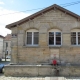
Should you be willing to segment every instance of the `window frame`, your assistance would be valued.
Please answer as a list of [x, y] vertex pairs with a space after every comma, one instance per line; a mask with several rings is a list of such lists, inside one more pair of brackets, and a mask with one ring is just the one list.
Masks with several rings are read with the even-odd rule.
[[6, 42], [6, 47], [8, 47], [8, 42]]
[[[28, 46], [38, 46], [39, 44], [39, 31], [35, 29], [31, 29], [27, 31], [26, 30], [26, 34], [25, 45]], [[31, 33], [32, 37], [31, 43], [32, 42], [31, 44], [27, 44], [27, 32], [31, 32], [32, 34]], [[38, 44], [34, 44], [34, 32], [38, 32]]]
[[[54, 28], [52, 31], [51, 29], [48, 33], [48, 45], [51, 47], [55, 47], [55, 46], [59, 47], [62, 46], [62, 32], [59, 30], [58, 29], [54, 31]], [[50, 45], [49, 42], [49, 32], [54, 32], [54, 45]], [[56, 45], [56, 32], [60, 32], [61, 34], [61, 44], [60, 45]]]
[[6, 52], [7, 56], [8, 54], [8, 49]]
[[[75, 32], [76, 34], [76, 44], [72, 44], [72, 41], [71, 44], [73, 46], [80, 46], [80, 44], [78, 44], [78, 36], [79, 38], [78, 33], [80, 31], [72, 31], [71, 33]], [[72, 40], [72, 35], [71, 38]]]

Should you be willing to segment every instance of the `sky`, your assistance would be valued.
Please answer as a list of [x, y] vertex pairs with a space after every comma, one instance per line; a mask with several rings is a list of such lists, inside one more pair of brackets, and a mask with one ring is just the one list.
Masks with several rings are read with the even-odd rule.
[[[4, 27], [7, 25], [11, 23], [15, 22], [28, 16], [36, 12], [41, 10], [54, 4], [60, 5], [61, 6], [79, 15], [80, 15], [80, 8], [79, 10], [80, 6], [80, 0], [0, 0], [0, 35], [5, 36], [6, 36], [6, 35], [11, 33], [11, 30], [10, 30]], [[74, 2], [76, 3], [77, 1], [78, 4], [67, 6], [66, 6], [68, 2], [69, 3], [71, 3]], [[64, 7], [65, 5], [66, 7]]]

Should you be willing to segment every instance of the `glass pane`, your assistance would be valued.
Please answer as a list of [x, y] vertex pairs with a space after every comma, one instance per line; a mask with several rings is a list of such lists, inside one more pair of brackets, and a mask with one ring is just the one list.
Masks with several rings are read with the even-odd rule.
[[56, 45], [61, 45], [61, 37], [56, 37]]
[[38, 40], [39, 41], [38, 37], [34, 37], [34, 44], [38, 44]]
[[61, 32], [56, 32], [56, 45], [61, 45]]
[[76, 32], [71, 32], [71, 36], [76, 36]]
[[27, 32], [27, 36], [32, 36], [32, 32]]
[[27, 44], [32, 44], [32, 32], [27, 32]]
[[39, 40], [39, 32], [34, 32], [34, 44], [38, 44]]
[[71, 37], [71, 43], [72, 45], [76, 45], [76, 37]]
[[61, 36], [61, 32], [56, 32], [56, 36], [59, 37], [57, 36]]
[[49, 32], [49, 37], [53, 37], [52, 36], [54, 37], [54, 32]]
[[78, 37], [80, 37], [80, 32], [78, 32]]
[[80, 32], [78, 32], [78, 45], [80, 45]]
[[71, 43], [72, 45], [76, 45], [76, 32], [71, 32]]
[[54, 32], [49, 32], [49, 45], [54, 45]]
[[80, 37], [78, 37], [78, 43], [80, 46]]

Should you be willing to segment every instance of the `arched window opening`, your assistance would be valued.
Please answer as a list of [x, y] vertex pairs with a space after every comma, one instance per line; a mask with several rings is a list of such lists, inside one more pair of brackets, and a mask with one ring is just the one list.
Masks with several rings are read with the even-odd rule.
[[50, 30], [49, 31], [49, 45], [53, 46], [57, 46], [62, 44], [62, 35], [60, 30], [56, 29], [52, 29]]
[[26, 31], [26, 45], [31, 46], [35, 46], [39, 44], [39, 34], [38, 30], [34, 29], [29, 29], [31, 30]]
[[71, 45], [80, 45], [80, 29], [74, 29], [72, 30], [71, 31]]

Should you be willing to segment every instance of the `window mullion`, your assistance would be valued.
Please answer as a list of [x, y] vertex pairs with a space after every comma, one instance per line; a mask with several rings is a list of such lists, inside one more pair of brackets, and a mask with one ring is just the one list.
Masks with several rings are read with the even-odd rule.
[[61, 46], [62, 44], [62, 31], [61, 33]]
[[25, 44], [27, 44], [27, 31], [26, 33], [26, 37]]
[[78, 45], [78, 33], [76, 31], [76, 45]]
[[56, 45], [56, 32], [54, 32], [54, 45]]
[[32, 44], [33, 46], [34, 38], [34, 32], [32, 32]]

